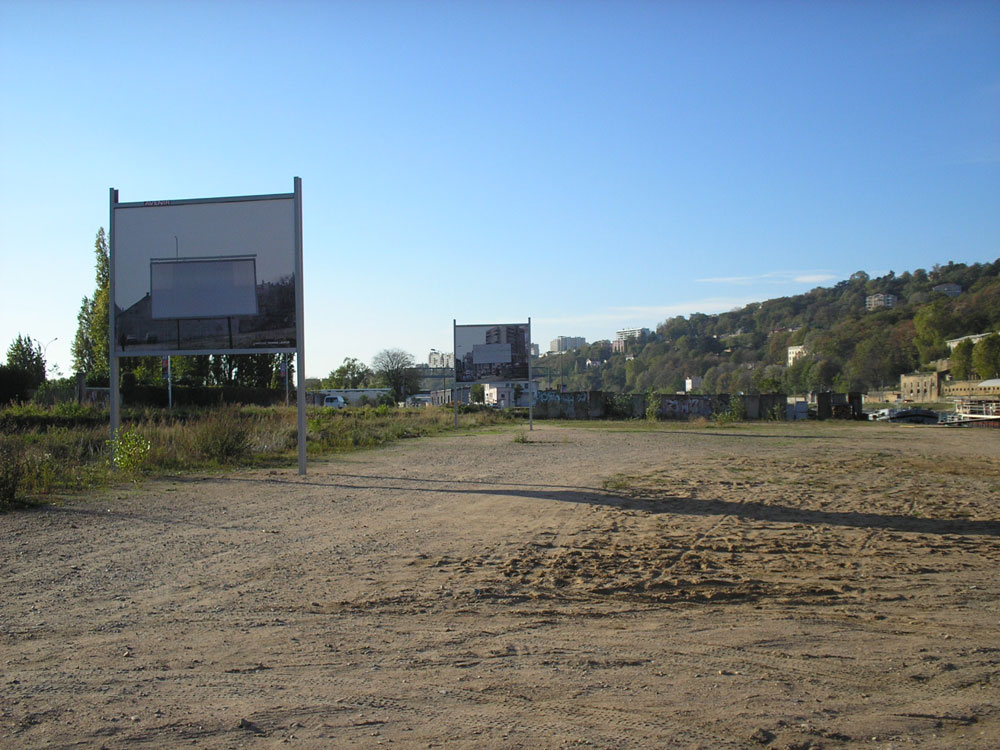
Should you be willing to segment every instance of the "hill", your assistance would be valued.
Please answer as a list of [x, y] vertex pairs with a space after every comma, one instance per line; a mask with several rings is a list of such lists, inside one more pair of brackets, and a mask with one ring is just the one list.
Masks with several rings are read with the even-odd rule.
[[[823, 389], [866, 391], [897, 386], [901, 374], [911, 372], [949, 355], [947, 339], [1000, 330], [1000, 261], [988, 263], [936, 265], [930, 272], [923, 269], [873, 278], [861, 271], [831, 287], [818, 287], [805, 294], [768, 300], [718, 315], [693, 314], [664, 320], [647, 337], [629, 342], [626, 353], [612, 354], [610, 341], [597, 342], [575, 351], [540, 359], [537, 369], [543, 388], [566, 386], [567, 390], [647, 391], [683, 391], [686, 376], [703, 377], [699, 391], [707, 393], [800, 392]], [[894, 306], [866, 309], [866, 299], [878, 294], [894, 296]], [[788, 347], [803, 346], [802, 355], [788, 366]], [[941, 285], [957, 285], [962, 290], [954, 297], [955, 291]]]

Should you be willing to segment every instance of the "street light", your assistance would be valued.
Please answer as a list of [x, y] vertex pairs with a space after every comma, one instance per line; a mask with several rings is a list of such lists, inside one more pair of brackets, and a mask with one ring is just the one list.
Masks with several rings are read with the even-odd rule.
[[58, 337], [54, 337], [54, 338], [44, 345], [42, 358], [43, 362], [43, 366], [47, 372], [47, 364], [46, 355], [48, 346], [55, 341], [58, 340]]

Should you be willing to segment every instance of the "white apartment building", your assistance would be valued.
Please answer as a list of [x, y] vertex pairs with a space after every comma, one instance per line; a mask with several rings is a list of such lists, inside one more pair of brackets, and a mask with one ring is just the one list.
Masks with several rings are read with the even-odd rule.
[[879, 293], [867, 296], [865, 302], [866, 310], [871, 311], [880, 308], [893, 308], [897, 301], [897, 296], [890, 294]]
[[792, 366], [796, 360], [802, 357], [807, 353], [805, 345], [799, 345], [797, 346], [791, 346], [787, 347], [787, 366]]
[[550, 342], [550, 347], [549, 351], [557, 353], [578, 349], [586, 345], [586, 341], [584, 337], [563, 336], [559, 336]]
[[616, 332], [616, 337], [612, 344], [612, 351], [615, 353], [624, 353], [628, 340], [635, 340], [650, 333], [650, 329], [646, 328], [628, 328]]

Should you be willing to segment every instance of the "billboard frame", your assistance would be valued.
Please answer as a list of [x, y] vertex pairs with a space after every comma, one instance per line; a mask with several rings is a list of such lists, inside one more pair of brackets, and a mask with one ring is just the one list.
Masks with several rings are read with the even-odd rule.
[[[458, 425], [458, 402], [454, 394], [454, 389], [460, 386], [469, 386], [494, 382], [528, 383], [529, 403], [529, 430], [533, 430], [533, 403], [534, 399], [530, 385], [533, 381], [531, 349], [532, 345], [531, 328], [531, 318], [528, 316], [527, 323], [521, 323], [458, 324], [457, 319], [453, 319], [454, 382], [452, 396], [452, 400], [454, 404], [454, 422], [456, 429]], [[506, 327], [511, 326], [526, 327], [526, 338], [527, 378], [496, 378], [476, 379], [469, 381], [458, 381], [459, 354], [458, 343], [458, 328], [483, 328]]]
[[[297, 408], [298, 414], [298, 467], [300, 475], [306, 475], [306, 432], [305, 375], [304, 354], [305, 350], [302, 203], [302, 179], [293, 177], [293, 192], [257, 195], [132, 202], [119, 202], [119, 191], [115, 188], [109, 188], [109, 297], [109, 340], [111, 403], [111, 435], [113, 448], [121, 425], [120, 382], [120, 368], [119, 359], [124, 357], [229, 354], [283, 354], [294, 353], [296, 357]], [[295, 332], [294, 346], [270, 346], [264, 345], [250, 348], [186, 349], [158, 349], [129, 352], [124, 347], [119, 351], [117, 339], [116, 256], [116, 211], [120, 209], [249, 202], [292, 200], [293, 225]]]

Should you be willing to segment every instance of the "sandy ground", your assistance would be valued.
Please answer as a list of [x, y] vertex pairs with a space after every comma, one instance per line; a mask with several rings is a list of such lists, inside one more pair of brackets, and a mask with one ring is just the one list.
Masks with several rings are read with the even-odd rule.
[[843, 424], [630, 429], [543, 424], [530, 433], [519, 429], [408, 441], [385, 449], [312, 462], [305, 478], [293, 469], [167, 479], [39, 510], [0, 515], [0, 746], [7, 748], [342, 747], [553, 748], [574, 747], [783, 748], [997, 748], [1000, 736], [1000, 431]]

